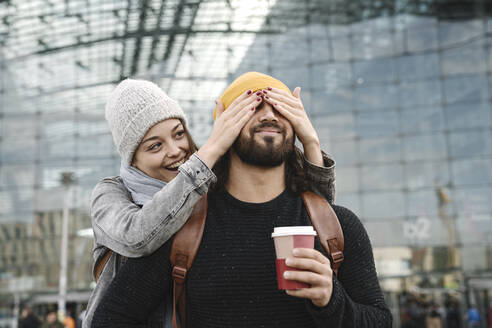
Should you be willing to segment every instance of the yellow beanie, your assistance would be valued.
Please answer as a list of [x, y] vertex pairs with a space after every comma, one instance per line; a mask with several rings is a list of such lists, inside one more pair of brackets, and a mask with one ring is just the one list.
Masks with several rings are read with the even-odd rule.
[[[223, 104], [225, 109], [229, 107], [236, 98], [250, 90], [254, 93], [261, 89], [265, 89], [268, 87], [272, 87], [284, 90], [291, 93], [289, 88], [285, 84], [278, 80], [268, 75], [256, 72], [248, 72], [240, 76], [229, 85], [220, 98], [220, 100]], [[213, 116], [215, 121], [217, 107], [214, 109]]]

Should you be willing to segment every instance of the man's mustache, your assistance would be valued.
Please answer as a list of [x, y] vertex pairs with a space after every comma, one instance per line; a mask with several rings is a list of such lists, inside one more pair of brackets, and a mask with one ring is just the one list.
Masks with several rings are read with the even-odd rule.
[[266, 128], [274, 128], [284, 135], [285, 131], [285, 128], [275, 123], [271, 122], [263, 122], [265, 123], [261, 123], [253, 128], [253, 132], [258, 132], [263, 129]]

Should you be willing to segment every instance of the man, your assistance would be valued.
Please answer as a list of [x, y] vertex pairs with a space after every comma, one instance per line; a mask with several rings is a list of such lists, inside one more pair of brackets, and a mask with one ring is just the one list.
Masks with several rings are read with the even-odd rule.
[[[310, 188], [303, 178], [303, 170], [299, 166], [299, 151], [294, 147], [295, 134], [306, 146], [305, 152], [314, 151], [322, 158], [318, 138], [302, 106], [297, 87], [292, 95], [284, 84], [268, 76], [252, 72], [239, 77], [224, 93], [221, 100], [226, 110], [232, 102], [241, 103], [248, 92], [260, 92], [264, 101], [242, 130], [230, 151], [214, 169], [219, 180], [208, 195], [208, 209], [205, 229], [200, 247], [187, 277], [187, 327], [391, 327], [392, 317], [384, 301], [377, 279], [370, 243], [362, 224], [355, 215], [343, 207], [333, 206], [341, 224], [345, 239], [345, 259], [336, 278], [333, 274], [329, 261], [320, 245], [317, 241], [314, 249], [295, 249], [286, 264], [301, 271], [287, 271], [285, 278], [310, 284], [309, 288], [282, 292], [277, 289], [275, 269], [275, 252], [271, 235], [274, 227], [312, 225], [298, 193]], [[144, 327], [147, 317], [170, 291], [171, 286], [169, 252], [171, 243], [169, 242], [147, 258], [131, 259], [121, 268], [96, 311], [92, 327]], [[216, 114], [221, 115], [223, 109], [219, 106]]]

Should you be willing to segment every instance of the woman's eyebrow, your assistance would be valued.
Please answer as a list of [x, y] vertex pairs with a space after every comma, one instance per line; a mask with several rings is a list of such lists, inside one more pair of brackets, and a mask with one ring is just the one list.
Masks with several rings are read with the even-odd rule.
[[153, 136], [151, 137], [150, 137], [146, 139], [141, 142], [143, 144], [149, 141], [150, 141], [160, 138], [157, 136]]
[[[153, 136], [151, 137], [150, 137], [146, 139], [141, 142], [143, 144], [149, 141], [150, 141], [160, 138], [157, 136]], [[183, 124], [179, 123], [170, 131], [173, 132], [178, 129], [178, 128], [182, 126], [182, 125]]]
[[183, 125], [180, 123], [178, 123], [171, 131], [173, 132], [181, 126]]

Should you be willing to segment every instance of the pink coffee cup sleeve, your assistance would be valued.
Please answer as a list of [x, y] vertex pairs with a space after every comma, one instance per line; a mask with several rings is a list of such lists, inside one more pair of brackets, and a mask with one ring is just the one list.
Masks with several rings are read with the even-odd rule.
[[305, 288], [311, 287], [309, 285], [304, 283], [292, 280], [289, 280], [285, 279], [283, 275], [285, 271], [299, 271], [298, 269], [290, 267], [285, 264], [285, 259], [276, 259], [277, 280], [278, 284], [278, 289], [281, 290], [289, 290]]

